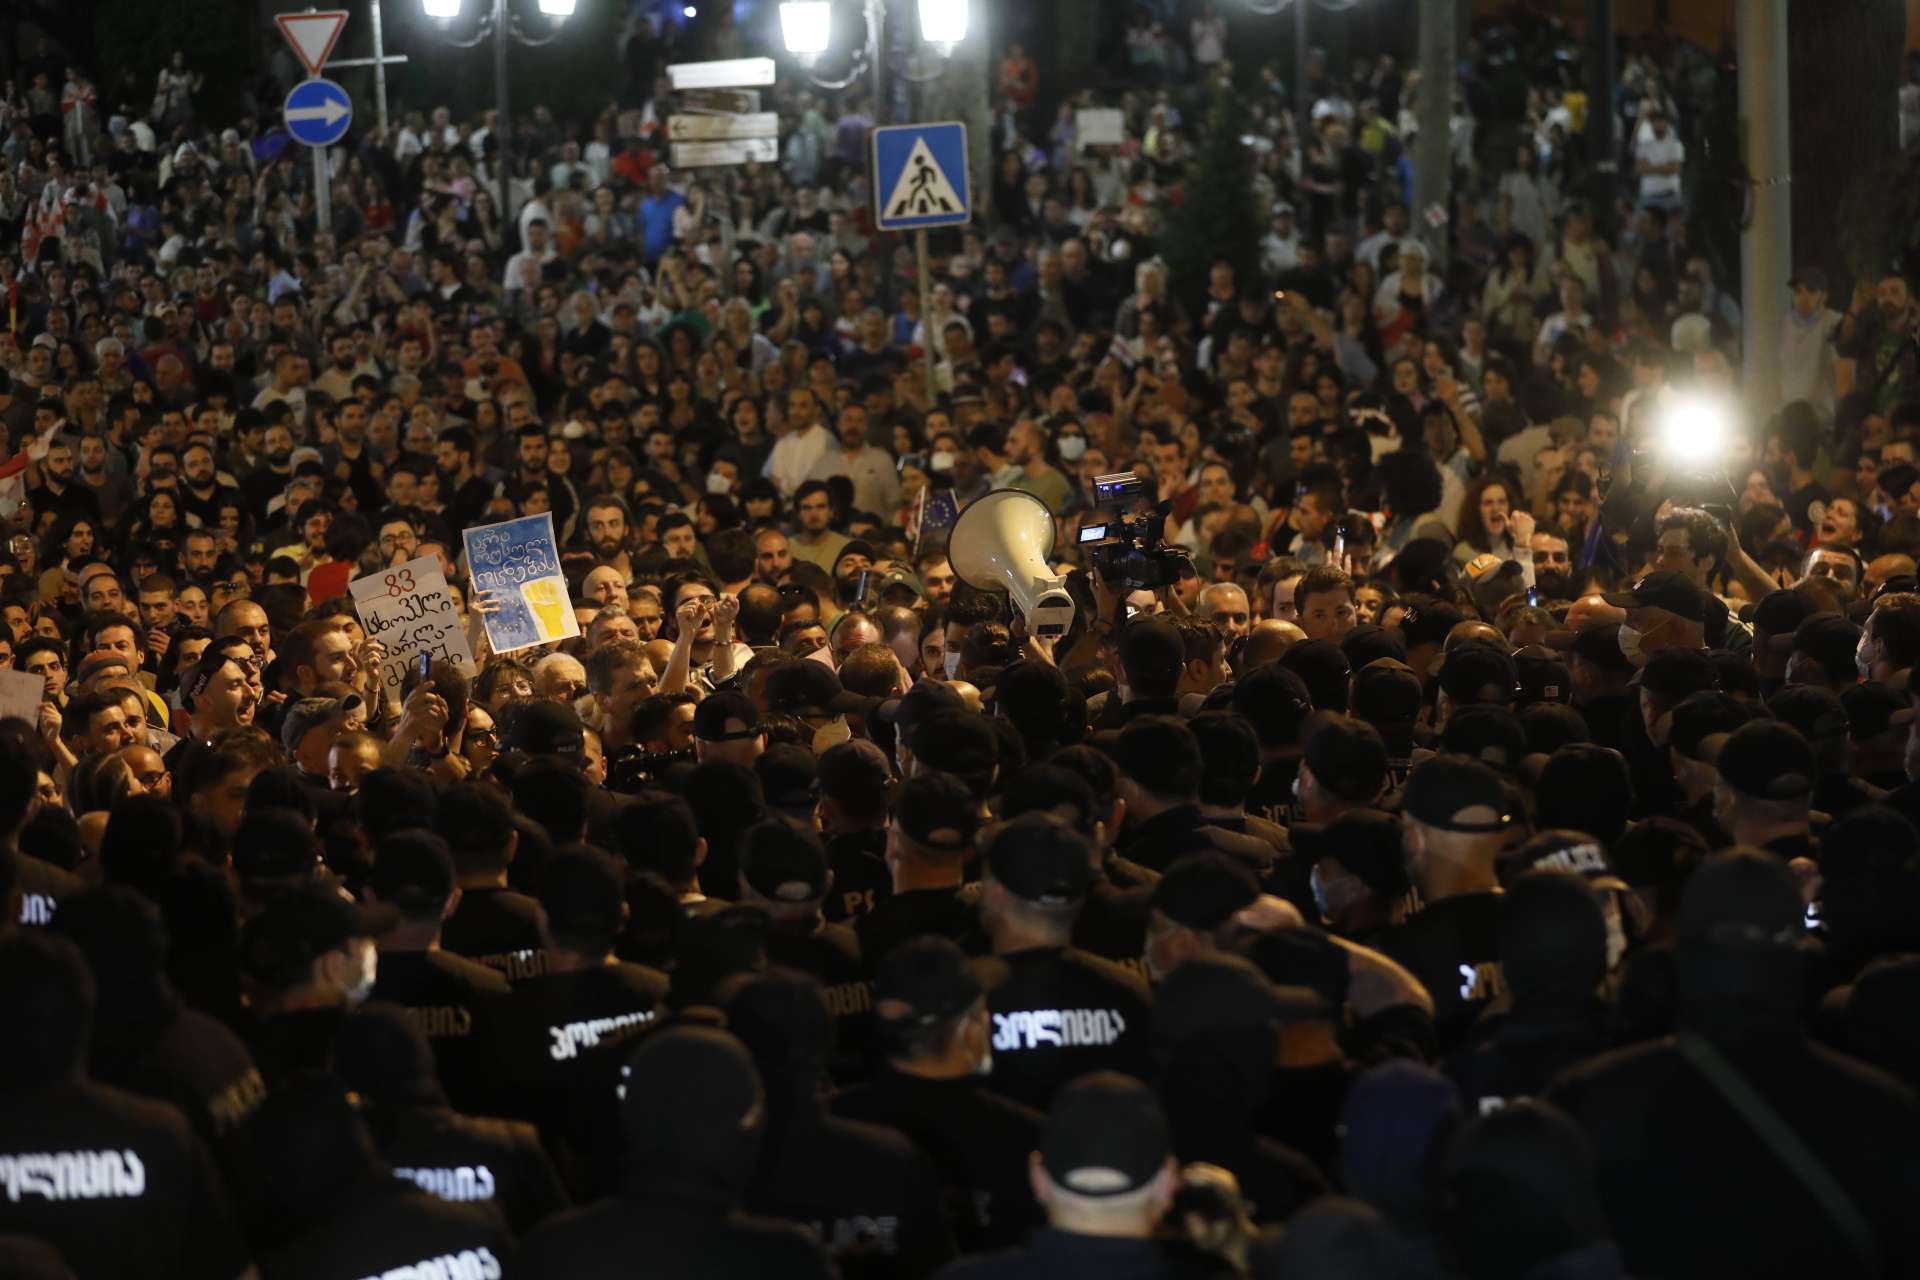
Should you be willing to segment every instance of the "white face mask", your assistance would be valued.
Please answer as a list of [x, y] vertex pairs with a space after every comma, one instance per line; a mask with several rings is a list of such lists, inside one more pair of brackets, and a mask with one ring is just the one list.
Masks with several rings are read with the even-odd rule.
[[832, 747], [851, 740], [851, 731], [843, 717], [836, 717], [833, 721], [815, 732], [812, 742], [812, 750], [817, 757]]
[[936, 451], [928, 458], [932, 469], [937, 472], [950, 472], [956, 459], [956, 455], [948, 451]]
[[957, 651], [943, 654], [943, 665], [946, 676], [949, 681], [957, 679], [960, 669], [962, 655]]
[[1086, 452], [1088, 443], [1085, 437], [1069, 435], [1061, 437], [1058, 441], [1058, 452], [1064, 461], [1078, 461]]
[[1315, 905], [1322, 919], [1331, 921], [1333, 912], [1328, 899], [1324, 882], [1317, 865], [1310, 870], [1310, 886]]
[[1636, 667], [1644, 667], [1648, 658], [1642, 648], [1642, 632], [1623, 624], [1618, 629], [1618, 644], [1624, 656]]
[[722, 474], [716, 472], [708, 474], [706, 482], [706, 488], [709, 493], [722, 494], [730, 492], [731, 488], [731, 482], [729, 478]]
[[351, 952], [360, 962], [360, 979], [345, 991], [349, 1006], [359, 1006], [368, 999], [377, 981], [377, 951], [370, 941], [366, 941], [364, 947], [356, 946]]
[[1871, 669], [1872, 661], [1869, 657], [1870, 642], [1864, 635], [1856, 648], [1855, 660], [1858, 673], [1862, 680], [1869, 680], [1873, 679]]

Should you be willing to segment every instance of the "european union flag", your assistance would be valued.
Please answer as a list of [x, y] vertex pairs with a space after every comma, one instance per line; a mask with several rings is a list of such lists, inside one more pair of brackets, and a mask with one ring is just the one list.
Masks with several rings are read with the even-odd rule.
[[933, 493], [926, 498], [921, 514], [916, 543], [916, 553], [925, 542], [929, 534], [951, 529], [957, 521], [959, 508], [951, 489], [943, 489]]

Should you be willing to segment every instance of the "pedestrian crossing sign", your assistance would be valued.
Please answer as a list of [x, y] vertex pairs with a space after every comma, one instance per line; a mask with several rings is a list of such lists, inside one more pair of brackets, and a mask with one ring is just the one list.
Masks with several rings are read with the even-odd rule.
[[874, 192], [877, 200], [876, 225], [886, 231], [961, 225], [971, 220], [965, 124], [958, 122], [879, 127], [872, 132]]

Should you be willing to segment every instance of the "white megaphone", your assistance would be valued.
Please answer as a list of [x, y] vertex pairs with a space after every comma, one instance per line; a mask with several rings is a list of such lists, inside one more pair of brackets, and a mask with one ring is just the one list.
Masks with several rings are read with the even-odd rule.
[[1028, 633], [1037, 636], [1060, 636], [1072, 625], [1075, 609], [1063, 577], [1050, 573], [1047, 557], [1054, 545], [1055, 525], [1051, 513], [1039, 498], [1022, 490], [1002, 489], [991, 492], [969, 505], [960, 515], [949, 538], [948, 559], [958, 579], [976, 590], [1007, 592], [1025, 617]]

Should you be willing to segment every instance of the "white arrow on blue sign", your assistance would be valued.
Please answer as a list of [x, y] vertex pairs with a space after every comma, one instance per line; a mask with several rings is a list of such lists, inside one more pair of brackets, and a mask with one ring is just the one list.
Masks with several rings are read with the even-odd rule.
[[285, 100], [283, 115], [288, 131], [295, 140], [309, 147], [329, 147], [345, 135], [351, 123], [352, 107], [348, 93], [335, 82], [315, 77], [296, 85]]
[[957, 122], [879, 127], [872, 131], [874, 187], [878, 228], [888, 231], [965, 224], [971, 219], [965, 124]]

